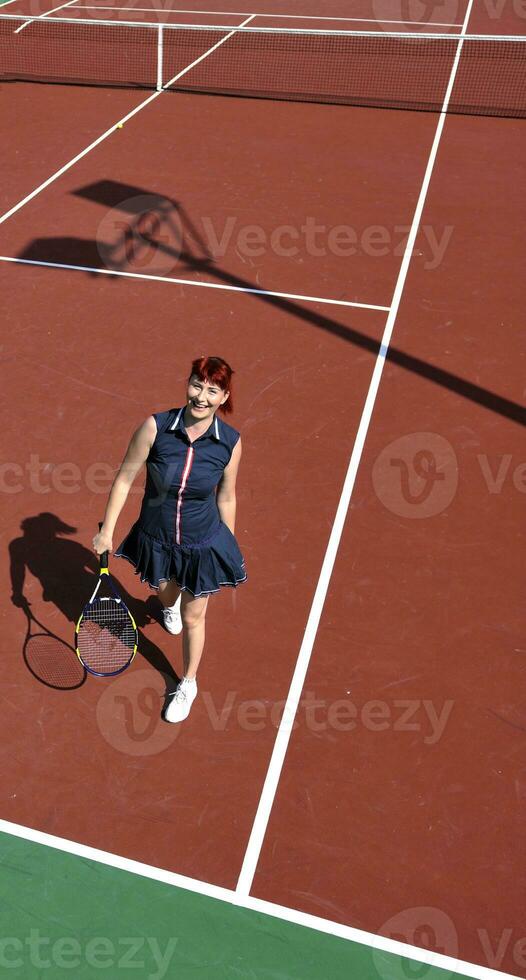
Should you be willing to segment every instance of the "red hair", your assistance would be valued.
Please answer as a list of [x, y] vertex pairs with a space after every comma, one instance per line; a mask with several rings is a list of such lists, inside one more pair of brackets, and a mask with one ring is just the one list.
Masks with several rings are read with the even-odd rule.
[[219, 407], [218, 411], [228, 414], [233, 413], [232, 382], [232, 376], [234, 372], [227, 362], [223, 359], [219, 357], [203, 355], [192, 362], [189, 380], [193, 376], [197, 376], [200, 381], [219, 386], [224, 391], [229, 391], [228, 399]]

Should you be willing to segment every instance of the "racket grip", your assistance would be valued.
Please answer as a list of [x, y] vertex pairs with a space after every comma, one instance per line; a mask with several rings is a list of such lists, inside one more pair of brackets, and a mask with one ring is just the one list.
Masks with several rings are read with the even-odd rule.
[[[99, 555], [100, 569], [108, 569], [108, 560], [109, 556], [108, 551], [106, 551]], [[99, 532], [101, 531], [103, 524], [102, 522], [98, 522]]]

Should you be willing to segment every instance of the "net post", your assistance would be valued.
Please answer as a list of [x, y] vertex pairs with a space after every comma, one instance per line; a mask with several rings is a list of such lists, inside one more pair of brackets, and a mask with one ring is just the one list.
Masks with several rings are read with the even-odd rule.
[[158, 27], [157, 50], [157, 77], [156, 90], [161, 92], [163, 85], [163, 24], [159, 24]]

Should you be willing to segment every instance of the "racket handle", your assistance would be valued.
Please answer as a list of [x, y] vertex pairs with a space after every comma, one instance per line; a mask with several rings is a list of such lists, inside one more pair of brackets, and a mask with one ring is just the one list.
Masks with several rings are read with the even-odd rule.
[[[108, 551], [106, 551], [99, 555], [100, 569], [108, 569], [108, 560], [109, 556]], [[99, 532], [101, 531], [103, 524], [102, 522], [98, 522]]]

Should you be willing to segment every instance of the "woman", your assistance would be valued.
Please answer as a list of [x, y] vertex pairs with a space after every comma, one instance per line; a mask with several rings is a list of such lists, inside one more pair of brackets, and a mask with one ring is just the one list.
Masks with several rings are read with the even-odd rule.
[[158, 591], [164, 610], [165, 625], [170, 632], [179, 632], [177, 625], [179, 601], [182, 621], [184, 674], [163, 715], [168, 722], [177, 722], [186, 718], [197, 693], [196, 675], [205, 641], [205, 618], [209, 597], [223, 586], [236, 586], [247, 579], [244, 561], [234, 535], [236, 506], [235, 485], [241, 454], [241, 439], [238, 431], [216, 416], [216, 412], [230, 414], [233, 410], [232, 387], [232, 369], [222, 358], [202, 356], [192, 363], [186, 394], [186, 406], [151, 415], [134, 434], [111, 490], [101, 531], [93, 539], [94, 552], [112, 551], [115, 525], [136, 476], [143, 464], [147, 463], [147, 480], [139, 518], [114, 555], [130, 560], [142, 580]]

